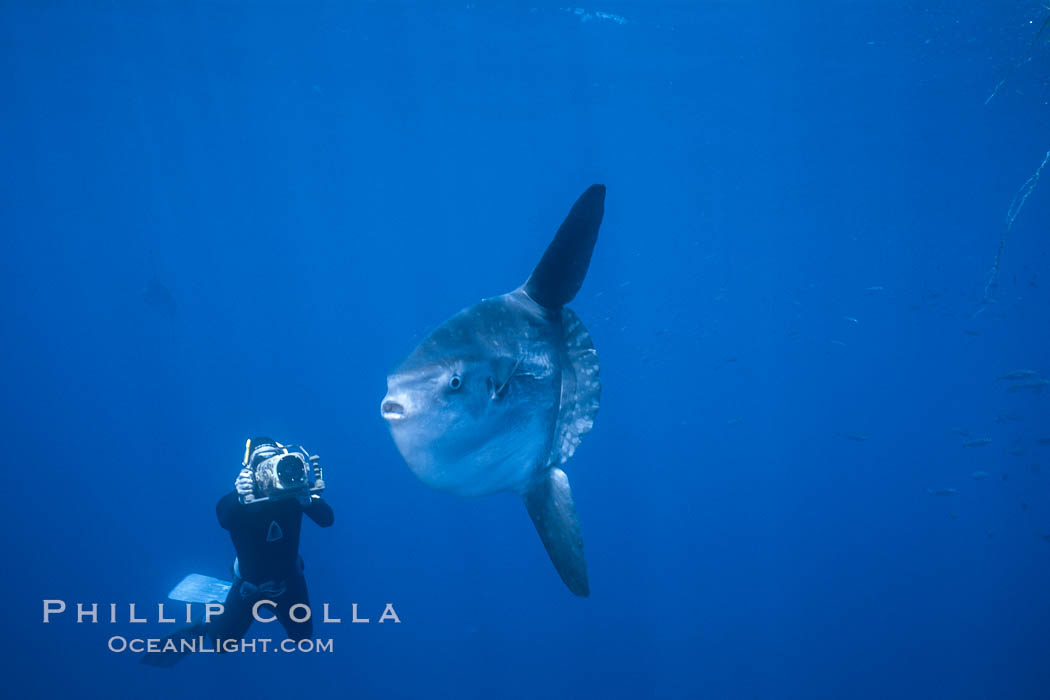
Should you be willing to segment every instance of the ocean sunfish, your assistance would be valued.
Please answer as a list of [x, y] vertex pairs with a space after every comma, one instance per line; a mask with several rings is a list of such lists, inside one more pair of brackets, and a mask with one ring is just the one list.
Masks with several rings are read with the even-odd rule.
[[422, 482], [438, 490], [468, 497], [511, 491], [520, 496], [556, 569], [571, 593], [587, 597], [589, 589], [581, 532], [566, 473], [560, 468], [574, 453], [583, 435], [591, 429], [600, 403], [599, 362], [591, 338], [575, 313], [566, 307], [583, 284], [604, 212], [605, 185], [593, 185], [579, 197], [528, 280], [520, 287], [501, 296], [486, 299], [457, 313], [426, 337], [389, 376], [381, 410], [398, 449], [412, 471]]

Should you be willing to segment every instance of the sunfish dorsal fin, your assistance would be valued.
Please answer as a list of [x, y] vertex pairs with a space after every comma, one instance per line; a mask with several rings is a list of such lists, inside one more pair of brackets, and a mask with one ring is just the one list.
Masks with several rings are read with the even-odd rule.
[[605, 185], [595, 184], [590, 187], [578, 198], [528, 280], [523, 287], [528, 296], [546, 308], [557, 309], [571, 301], [577, 294], [585, 278], [604, 212]]
[[529, 514], [552, 562], [563, 581], [573, 594], [584, 597], [589, 596], [589, 588], [582, 536], [567, 477], [563, 471], [555, 467], [537, 474], [522, 497]]

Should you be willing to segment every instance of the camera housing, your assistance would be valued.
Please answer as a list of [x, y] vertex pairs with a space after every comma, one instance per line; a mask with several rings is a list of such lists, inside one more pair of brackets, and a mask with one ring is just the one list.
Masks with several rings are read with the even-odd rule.
[[245, 464], [251, 474], [253, 485], [252, 493], [241, 497], [243, 503], [254, 503], [302, 497], [321, 493], [325, 487], [321, 468], [312, 461], [308, 452], [299, 445], [284, 446], [279, 443], [265, 443], [253, 446], [250, 440], [246, 446]]

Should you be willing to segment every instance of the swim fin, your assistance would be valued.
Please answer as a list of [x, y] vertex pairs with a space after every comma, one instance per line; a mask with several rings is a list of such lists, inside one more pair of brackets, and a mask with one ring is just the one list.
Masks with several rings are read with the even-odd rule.
[[231, 582], [199, 574], [190, 574], [172, 589], [168, 596], [171, 599], [189, 603], [200, 603], [223, 602], [232, 586]]

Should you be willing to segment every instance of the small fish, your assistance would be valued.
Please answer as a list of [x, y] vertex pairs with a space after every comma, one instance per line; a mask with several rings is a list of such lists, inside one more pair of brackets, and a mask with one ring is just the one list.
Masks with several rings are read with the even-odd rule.
[[840, 340], [834, 339], [830, 339], [830, 342], [837, 345], [844, 347], [846, 347], [846, 343]]
[[843, 319], [855, 325], [859, 324], [859, 322], [856, 318], [848, 316], [844, 316]]
[[1018, 392], [1026, 390], [1031, 390], [1035, 392], [1041, 392], [1043, 388], [1050, 384], [1050, 380], [1041, 378], [1031, 379], [1016, 382], [1007, 387], [1007, 392]]
[[154, 310], [158, 315], [168, 320], [172, 320], [176, 318], [179, 312], [178, 305], [170, 291], [159, 279], [153, 278], [148, 283], [146, 287], [141, 293], [143, 298], [148, 306]]
[[1020, 502], [1020, 507], [1022, 511], [1027, 511], [1029, 507], [1029, 504], [1025, 502]]
[[728, 426], [737, 425], [743, 422], [741, 418], [732, 418], [727, 421], [726, 425]]
[[1050, 437], [1041, 437], [1036, 439], [1036, 444], [1042, 446], [1050, 446]]
[[977, 447], [986, 445], [991, 444], [992, 440], [989, 438], [972, 438], [974, 439], [967, 440], [962, 443], [962, 446], [965, 448]]
[[980, 336], [982, 335], [981, 331], [973, 329], [967, 329], [964, 331], [967, 335], [974, 336]]
[[848, 433], [836, 432], [836, 435], [852, 441], [866, 441], [869, 436], [865, 434], [855, 433]]
[[1009, 478], [1009, 474], [1004, 472], [1001, 476], [1001, 480], [1003, 481], [1007, 481]]
[[174, 320], [179, 314], [178, 305], [168, 287], [160, 280], [154, 255], [152, 250], [149, 250], [149, 266], [151, 273], [151, 277], [147, 284], [146, 288], [142, 290], [141, 294], [147, 305], [151, 307], [157, 314], [168, 320]]
[[1017, 447], [1008, 449], [1008, 454], [1015, 456], [1022, 456], [1026, 454], [1026, 452], [1023, 448]]
[[1040, 473], [1041, 468], [1039, 464], [1032, 464], [1030, 468], [1030, 469], [1033, 474], [1037, 474]]
[[865, 291], [869, 293], [879, 293], [885, 291], [885, 287], [878, 285], [866, 287]]
[[983, 471], [974, 471], [971, 476], [974, 480], [983, 480], [989, 477], [987, 472]]
[[1029, 369], [1019, 369], [1010, 371], [996, 377], [997, 380], [1016, 380], [1028, 378], [1036, 375], [1036, 371]]
[[960, 436], [966, 437], [970, 434], [968, 429], [964, 427], [952, 427], [950, 432], [955, 435]]
[[951, 513], [949, 516], [952, 521], [957, 520], [959, 519], [959, 515], [956, 513]]
[[1023, 416], [1011, 411], [1004, 411], [996, 416], [996, 424], [1002, 424], [1008, 422], [1019, 422], [1023, 421]]
[[954, 495], [958, 492], [955, 488], [947, 487], [935, 489], [926, 489], [930, 495], [941, 496], [945, 496]]

